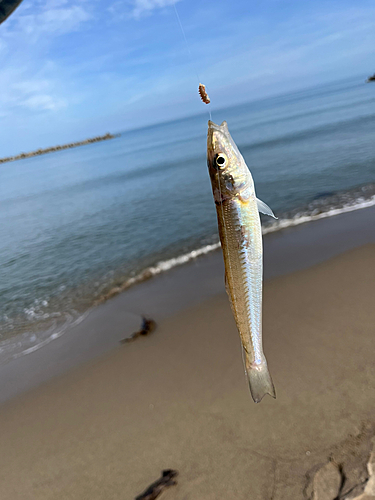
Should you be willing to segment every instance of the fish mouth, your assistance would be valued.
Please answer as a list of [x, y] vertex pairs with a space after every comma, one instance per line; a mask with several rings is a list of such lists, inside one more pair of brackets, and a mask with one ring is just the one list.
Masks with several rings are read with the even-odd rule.
[[223, 121], [221, 125], [216, 124], [210, 120], [208, 122], [207, 146], [207, 148], [210, 156], [213, 154], [215, 147], [218, 143], [222, 143], [226, 139], [228, 139], [229, 134], [227, 122]]
[[214, 131], [220, 132], [227, 136], [228, 133], [228, 126], [226, 121], [223, 121], [220, 126], [216, 124], [210, 120], [208, 122], [208, 131], [212, 133]]
[[208, 158], [212, 161], [215, 152], [231, 151], [237, 158], [242, 158], [242, 156], [238, 149], [238, 148], [231, 136], [229, 131], [228, 126], [226, 121], [223, 121], [220, 126], [216, 124], [210, 120], [208, 122], [207, 147], [207, 152]]

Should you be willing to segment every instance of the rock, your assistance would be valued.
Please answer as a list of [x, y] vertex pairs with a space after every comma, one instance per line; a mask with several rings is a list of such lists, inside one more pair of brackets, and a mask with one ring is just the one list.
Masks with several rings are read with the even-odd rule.
[[364, 492], [367, 496], [372, 496], [375, 500], [375, 438], [373, 438], [372, 441], [372, 445], [373, 445], [372, 449], [367, 466], [369, 477], [369, 479], [366, 485]]
[[371, 441], [372, 446], [372, 450], [369, 456], [367, 464], [368, 480], [360, 494], [356, 494], [356, 488], [349, 493], [348, 496], [344, 497], [345, 500], [375, 500], [375, 438], [373, 437]]
[[349, 435], [347, 439], [339, 445], [337, 449], [333, 451], [330, 458], [334, 463], [339, 464], [343, 480], [342, 487], [340, 491], [340, 499], [350, 499], [359, 497], [364, 491], [365, 486], [369, 478], [368, 467], [369, 458], [372, 450], [372, 445], [371, 441], [374, 430], [371, 426], [363, 424], [359, 433]]
[[329, 462], [326, 464], [317, 471], [313, 479], [312, 486], [312, 493], [311, 500], [335, 500], [338, 496], [342, 482], [342, 478], [339, 469], [333, 462]]

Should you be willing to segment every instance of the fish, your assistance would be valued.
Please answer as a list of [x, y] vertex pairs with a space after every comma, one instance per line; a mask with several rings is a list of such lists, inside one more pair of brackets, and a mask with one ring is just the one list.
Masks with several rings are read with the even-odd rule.
[[207, 164], [216, 208], [219, 234], [224, 259], [226, 289], [242, 344], [244, 365], [252, 398], [258, 404], [266, 394], [276, 398], [275, 390], [263, 350], [262, 341], [262, 298], [263, 276], [263, 250], [261, 226], [259, 212], [276, 218], [271, 209], [263, 202], [256, 197], [253, 179], [244, 159], [229, 132], [227, 122], [218, 125], [209, 120], [207, 140]]

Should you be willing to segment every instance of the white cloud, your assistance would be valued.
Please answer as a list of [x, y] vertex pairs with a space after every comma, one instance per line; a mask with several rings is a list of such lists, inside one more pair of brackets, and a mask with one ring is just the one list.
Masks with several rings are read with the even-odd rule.
[[150, 14], [153, 10], [162, 8], [173, 5], [181, 0], [134, 0], [134, 6], [132, 11], [132, 15], [136, 18], [146, 15]]
[[78, 30], [83, 22], [88, 21], [91, 17], [90, 13], [82, 4], [68, 5], [66, 0], [51, 0], [39, 4], [35, 4], [31, 14], [30, 8], [22, 10], [19, 15], [13, 18], [5, 25], [5, 29], [2, 34], [7, 38], [18, 37], [25, 35], [28, 37], [27, 41], [37, 41], [48, 33], [55, 36]]
[[19, 68], [10, 67], [5, 69], [0, 73], [0, 86], [2, 89], [0, 96], [0, 107], [3, 116], [8, 115], [22, 114], [26, 111], [39, 112], [47, 112], [56, 111], [66, 106], [66, 102], [61, 95], [60, 83], [49, 74], [51, 69], [47, 63], [39, 71], [39, 73], [31, 75], [29, 67]]
[[118, 0], [111, 2], [107, 9], [112, 17], [112, 21], [123, 21], [130, 18], [141, 19], [139, 18], [149, 16], [156, 10], [172, 6], [182, 0], [128, 0], [125, 4], [123, 0]]
[[84, 28], [84, 24], [91, 20], [92, 5], [84, 0], [77, 0], [73, 3], [67, 0], [31, 0], [21, 5], [17, 13], [4, 23], [0, 32], [0, 87], [2, 91], [0, 95], [0, 107], [2, 117], [10, 117], [16, 121], [21, 116], [27, 117], [54, 113], [66, 107], [70, 101], [76, 98], [70, 96], [70, 83], [68, 73], [69, 69], [56, 59], [51, 48], [62, 42], [55, 39]]
[[82, 6], [73, 6], [68, 8], [58, 8], [45, 10], [37, 14], [31, 14], [23, 16], [20, 19], [19, 26], [28, 34], [38, 37], [47, 32], [58, 34], [66, 33], [77, 30], [82, 23], [90, 19], [90, 15], [86, 12]]
[[333, 10], [328, 6], [292, 10], [286, 15], [265, 15], [258, 9], [229, 16], [230, 3], [213, 0], [191, 4], [185, 3], [182, 18], [192, 56], [191, 61], [174, 15], [173, 4], [179, 0], [39, 0], [26, 0], [0, 29], [0, 113], [2, 132], [0, 144], [7, 149], [9, 141], [21, 140], [15, 131], [27, 125], [30, 132], [21, 139], [32, 142], [33, 136], [72, 133], [73, 128], [86, 127], [81, 135], [89, 135], [95, 124], [98, 129], [108, 123], [108, 128], [115, 130], [130, 122], [134, 126], [187, 113], [200, 112], [202, 108], [196, 93], [196, 71], [207, 86], [214, 104], [219, 107], [273, 93], [313, 84], [323, 78], [332, 80], [361, 70], [371, 64], [371, 52], [375, 40], [371, 22], [375, 14], [375, 8], [361, 9], [341, 7]]
[[46, 94], [36, 94], [27, 98], [20, 102], [20, 104], [32, 110], [45, 111], [43, 110], [54, 111], [60, 109], [65, 106], [65, 103], [61, 100], [55, 98], [50, 95]]
[[55, 95], [54, 90], [55, 85], [53, 81], [46, 79], [39, 79], [37, 78], [33, 80], [25, 80], [14, 83], [10, 87], [11, 92], [13, 92], [15, 97], [14, 105], [27, 108], [34, 111], [54, 111], [60, 109], [66, 105], [64, 101]]

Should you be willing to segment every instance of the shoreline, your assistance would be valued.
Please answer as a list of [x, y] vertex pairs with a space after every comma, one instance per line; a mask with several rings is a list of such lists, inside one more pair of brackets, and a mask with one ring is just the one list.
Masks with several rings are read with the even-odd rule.
[[[82, 316], [81, 320], [70, 326], [57, 338], [52, 337], [39, 346], [31, 346], [26, 355], [22, 354], [23, 348], [17, 353], [15, 358], [0, 363], [0, 378], [3, 382], [0, 392], [0, 403], [19, 395], [46, 382], [50, 379], [101, 356], [118, 347], [120, 341], [139, 329], [143, 316], [150, 317], [159, 323], [180, 312], [221, 294], [225, 294], [224, 281], [224, 269], [222, 255], [219, 249], [133, 286], [103, 303], [90, 309], [87, 315]], [[264, 277], [265, 281], [306, 269], [353, 249], [371, 243], [375, 243], [375, 233], [367, 231], [375, 217], [375, 206], [366, 209], [350, 212], [269, 234], [264, 237]]]
[[[159, 275], [172, 270], [176, 267], [188, 264], [207, 255], [208, 256], [220, 249], [220, 243], [218, 242], [196, 248], [165, 260], [160, 260], [131, 277], [114, 280], [112, 285], [104, 287], [101, 294], [97, 295], [82, 308], [73, 306], [73, 311], [65, 312], [66, 320], [47, 329], [41, 325], [31, 325], [32, 331], [23, 330], [16, 333], [13, 329], [0, 342], [0, 366], [8, 357], [12, 358], [16, 350], [16, 356], [20, 355], [22, 350], [30, 352], [37, 349], [51, 340], [60, 337], [69, 328], [82, 321], [91, 310], [135, 286], [153, 279]], [[350, 212], [361, 211], [375, 206], [375, 194], [367, 199], [362, 199], [356, 204], [346, 204], [339, 208], [333, 209], [326, 212], [314, 213], [308, 216], [299, 215], [289, 218], [280, 218], [273, 224], [269, 225], [265, 219], [263, 222], [263, 235], [266, 241], [274, 233], [283, 235], [283, 231], [301, 226], [309, 228], [311, 222], [333, 218]], [[356, 235], [362, 241], [361, 230]], [[51, 311], [52, 317], [56, 312], [60, 315], [59, 311]], [[359, 226], [362, 227], [361, 222], [362, 217], [359, 217]], [[358, 224], [353, 224], [355, 231]], [[355, 189], [363, 190], [363, 186]], [[328, 222], [329, 226], [332, 227], [332, 223]], [[266, 267], [266, 279], [267, 277], [267, 265]], [[362, 232], [365, 234], [365, 227]], [[283, 263], [279, 264], [282, 268]]]
[[[82, 331], [67, 335], [21, 360], [23, 380], [32, 378], [36, 371], [64, 369], [65, 373], [53, 377], [1, 405], [0, 497], [6, 499], [51, 500], [55, 498], [113, 500], [136, 497], [166, 469], [178, 470], [178, 483], [163, 494], [176, 500], [216, 499], [239, 500], [292, 500], [314, 495], [313, 491], [335, 474], [336, 491], [330, 498], [357, 498], [364, 488], [370, 489], [368, 464], [375, 449], [375, 370], [373, 360], [375, 311], [373, 305], [373, 289], [375, 278], [375, 242], [354, 247], [349, 234], [344, 248], [332, 248], [341, 231], [316, 223], [314, 245], [302, 234], [291, 230], [276, 242], [268, 242], [268, 258], [279, 259], [289, 247], [290, 266], [300, 265], [294, 259], [305, 247], [307, 261], [320, 261], [289, 273], [280, 268], [269, 269], [269, 273], [279, 275], [265, 281], [263, 326], [265, 352], [276, 389], [277, 400], [267, 397], [259, 404], [252, 403], [243, 370], [240, 343], [220, 273], [212, 259], [204, 258], [133, 289], [133, 296], [124, 301], [125, 293], [97, 308]], [[109, 336], [117, 346], [115, 335], [124, 334], [124, 324], [135, 318], [126, 309], [138, 314], [147, 303], [158, 316], [158, 329], [150, 337], [108, 350]], [[51, 359], [46, 352], [60, 341], [59, 358]], [[94, 344], [83, 339], [99, 342], [107, 351], [93, 356]], [[349, 233], [352, 228], [346, 216], [342, 223]], [[67, 372], [66, 362], [81, 360]]]
[[60, 145], [47, 148], [40, 148], [37, 150], [8, 157], [0, 158], [0, 164], [19, 160], [41, 155], [59, 151], [73, 148], [107, 140], [113, 139], [120, 136], [120, 134], [115, 134], [107, 133], [102, 136], [98, 136], [80, 141], [63, 145]]

